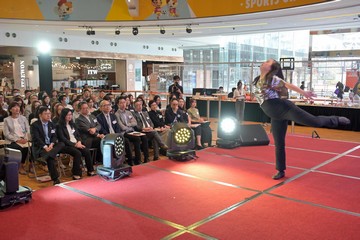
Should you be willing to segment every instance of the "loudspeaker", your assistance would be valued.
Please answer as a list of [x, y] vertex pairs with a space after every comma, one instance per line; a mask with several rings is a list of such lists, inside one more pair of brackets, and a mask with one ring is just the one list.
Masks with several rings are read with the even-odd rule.
[[15, 162], [7, 162], [5, 163], [4, 163], [6, 171], [4, 182], [5, 182], [5, 192], [8, 193], [14, 193], [19, 190], [19, 186], [18, 171], [18, 164]]
[[264, 128], [259, 124], [254, 124], [256, 125], [241, 125], [240, 132], [240, 145], [243, 146], [252, 146], [267, 145], [271, 142], [270, 141], [266, 132]]

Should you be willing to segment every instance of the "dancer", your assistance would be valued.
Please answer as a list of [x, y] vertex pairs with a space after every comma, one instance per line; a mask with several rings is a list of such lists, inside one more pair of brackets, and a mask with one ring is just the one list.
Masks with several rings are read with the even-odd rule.
[[283, 76], [280, 65], [278, 62], [273, 59], [269, 59], [260, 66], [260, 77], [255, 78], [253, 82], [255, 89], [255, 96], [265, 114], [271, 118], [272, 133], [274, 138], [275, 144], [276, 168], [278, 171], [273, 177], [273, 179], [277, 180], [285, 177], [286, 162], [285, 147], [285, 138], [289, 120], [304, 125], [315, 127], [321, 127], [336, 128], [340, 125], [346, 125], [350, 124], [350, 120], [344, 117], [332, 116], [313, 116], [300, 108], [290, 101], [281, 97], [279, 93], [284, 87], [291, 90], [298, 92], [306, 98], [311, 98], [316, 95], [310, 91], [305, 91], [294, 85], [284, 81], [284, 80], [278, 76]]

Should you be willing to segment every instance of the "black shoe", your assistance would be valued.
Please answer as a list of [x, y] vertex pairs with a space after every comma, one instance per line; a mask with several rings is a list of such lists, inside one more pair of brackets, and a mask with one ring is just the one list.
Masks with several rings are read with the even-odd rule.
[[162, 150], [167, 151], [169, 147], [168, 146], [164, 144], [165, 145], [160, 146], [160, 147]]
[[338, 125], [349, 125], [351, 123], [349, 119], [345, 117], [338, 117]]
[[154, 156], [153, 161], [159, 160], [159, 157], [155, 157]]
[[75, 175], [71, 178], [74, 180], [80, 180], [81, 178], [81, 176]]
[[195, 150], [200, 150], [204, 149], [202, 146], [198, 145], [196, 145], [195, 148]]
[[278, 172], [274, 175], [271, 177], [275, 180], [277, 180], [282, 178], [285, 177], [285, 172], [284, 171], [280, 171]]
[[93, 176], [97, 175], [95, 171], [90, 171], [92, 172], [87, 172], [87, 176]]
[[143, 163], [145, 163], [149, 162], [149, 159], [147, 158], [145, 159], [144, 159]]
[[59, 179], [57, 179], [53, 181], [53, 185], [56, 185], [61, 183]]

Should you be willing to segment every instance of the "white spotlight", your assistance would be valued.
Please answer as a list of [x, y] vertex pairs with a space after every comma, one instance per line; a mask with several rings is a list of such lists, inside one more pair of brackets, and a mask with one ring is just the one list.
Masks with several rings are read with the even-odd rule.
[[223, 120], [222, 120], [220, 124], [222, 126], [220, 126], [223, 132], [226, 133], [230, 133], [234, 132], [234, 131], [236, 127], [237, 122], [232, 118], [227, 118]]
[[45, 54], [49, 53], [51, 49], [51, 45], [46, 41], [41, 41], [37, 46], [38, 51], [43, 54]]

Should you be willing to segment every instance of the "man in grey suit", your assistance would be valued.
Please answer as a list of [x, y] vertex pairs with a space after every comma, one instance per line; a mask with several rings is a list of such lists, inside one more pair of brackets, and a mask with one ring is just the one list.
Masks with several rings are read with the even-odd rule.
[[134, 127], [135, 130], [143, 133], [147, 135], [148, 140], [152, 140], [153, 142], [154, 154], [154, 160], [157, 160], [159, 157], [159, 147], [164, 150], [167, 150], [168, 148], [162, 140], [160, 136], [156, 130], [155, 131], [154, 126], [149, 116], [147, 111], [142, 111], [142, 101], [136, 101], [134, 105], [134, 112], [132, 113], [135, 118], [137, 122], [137, 126]]
[[101, 139], [105, 137], [105, 135], [99, 133], [101, 129], [101, 125], [97, 122], [97, 118], [91, 114], [90, 113], [89, 108], [87, 102], [80, 102], [78, 107], [80, 110], [80, 114], [78, 118], [76, 118], [75, 122], [79, 130], [80, 134], [81, 137], [87, 148], [94, 148], [98, 149], [96, 159], [97, 157], [97, 162], [102, 162], [102, 155], [100, 149], [100, 145]]
[[[122, 132], [124, 132], [124, 137], [130, 142], [134, 145], [135, 157], [133, 161], [136, 165], [141, 163], [141, 149], [143, 150], [144, 156], [144, 162], [147, 162], [149, 158], [148, 147], [148, 140], [146, 135], [133, 135], [132, 132], [135, 132], [134, 127], [137, 126], [137, 122], [134, 117], [130, 111], [126, 110], [126, 98], [122, 96], [116, 99], [116, 103], [118, 107], [118, 108], [117, 112], [115, 114], [117, 118]], [[131, 151], [131, 149], [128, 150]]]

